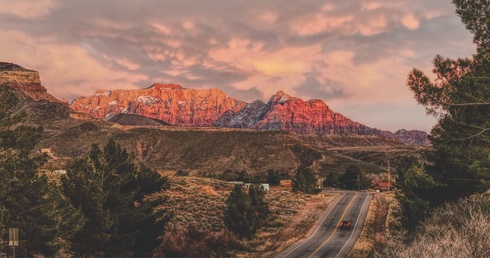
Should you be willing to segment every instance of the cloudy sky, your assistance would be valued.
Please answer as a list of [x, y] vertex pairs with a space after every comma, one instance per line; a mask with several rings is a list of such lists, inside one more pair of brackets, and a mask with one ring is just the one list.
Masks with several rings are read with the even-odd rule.
[[246, 101], [258, 99], [266, 101], [279, 90], [304, 99], [322, 99], [335, 111], [369, 126], [387, 130], [418, 129], [429, 131], [435, 122], [414, 99], [406, 84], [407, 75], [414, 66], [430, 73], [433, 57], [437, 54], [453, 58], [469, 56], [475, 52], [471, 34], [466, 30], [455, 13], [450, 0], [307, 0], [303, 1], [273, 0], [222, 1], [218, 0], [195, 1], [183, 0], [86, 0], [82, 1], [54, 0], [0, 0], [0, 61], [11, 62], [40, 72], [42, 82], [55, 97], [71, 100], [79, 96], [92, 95], [96, 89], [124, 89], [145, 88], [156, 82], [168, 82], [179, 83], [187, 88], [219, 88], [231, 96]]

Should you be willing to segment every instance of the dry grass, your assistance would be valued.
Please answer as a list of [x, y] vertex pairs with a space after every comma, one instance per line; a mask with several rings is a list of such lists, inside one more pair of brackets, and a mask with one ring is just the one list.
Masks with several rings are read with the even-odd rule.
[[185, 228], [191, 225], [201, 229], [216, 232], [224, 229], [224, 225], [222, 221], [223, 213], [225, 206], [225, 202], [233, 186], [223, 181], [205, 178], [195, 177], [169, 177], [172, 186], [169, 190], [159, 193], [168, 199], [161, 208], [165, 209], [174, 215], [168, 226], [170, 228]]
[[[460, 202], [448, 204], [441, 208], [436, 210], [429, 218], [424, 221], [422, 230], [412, 237], [408, 238], [402, 233], [393, 235], [387, 250], [378, 256], [383, 257], [398, 257], [402, 258], [415, 257], [429, 258], [438, 257], [453, 257], [464, 258], [477, 257], [486, 258], [490, 257], [490, 195], [486, 194], [479, 194], [466, 199], [458, 201]], [[414, 239], [411, 242], [407, 243], [407, 239]]]
[[333, 193], [323, 193], [316, 195], [308, 195], [300, 193], [292, 193], [289, 188], [287, 191], [282, 188], [275, 188], [267, 194], [267, 200], [269, 201], [272, 215], [268, 225], [259, 231], [256, 236], [250, 243], [253, 247], [246, 253], [239, 254], [242, 257], [272, 257], [300, 239], [307, 235], [321, 214], [335, 198], [337, 194]]
[[[233, 256], [244, 257], [271, 257], [304, 236], [317, 220], [322, 211], [326, 209], [331, 202], [335, 198], [335, 194], [308, 195], [300, 193], [293, 193], [290, 188], [272, 187], [266, 195], [266, 199], [270, 206], [271, 216], [265, 227], [259, 230], [254, 238], [249, 240], [241, 240], [245, 250], [235, 252]], [[171, 189], [160, 193], [154, 196], [165, 197], [169, 199], [161, 208], [172, 212], [174, 216], [167, 226], [168, 231], [180, 230], [191, 227], [207, 230], [210, 234], [221, 232], [225, 227], [222, 221], [223, 213], [226, 206], [225, 202], [234, 185], [220, 180], [188, 176], [182, 177], [170, 176]]]
[[378, 193], [374, 195], [374, 198], [369, 209], [363, 230], [359, 239], [349, 255], [349, 258], [355, 258], [374, 257], [374, 254], [378, 252], [382, 252], [387, 244], [387, 238], [389, 221], [393, 219], [391, 217], [396, 204], [393, 192], [386, 192], [384, 193]]

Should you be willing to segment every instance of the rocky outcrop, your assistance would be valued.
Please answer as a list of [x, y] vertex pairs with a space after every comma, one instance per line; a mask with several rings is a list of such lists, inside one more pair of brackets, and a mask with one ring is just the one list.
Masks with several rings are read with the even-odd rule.
[[45, 100], [50, 102], [63, 103], [51, 95], [47, 93], [47, 89], [43, 86], [41, 84], [39, 73], [36, 71], [26, 69], [18, 65], [11, 63], [0, 62], [0, 85], [6, 85], [15, 88], [19, 90], [18, 92], [25, 97], [38, 101], [39, 100]]
[[333, 111], [322, 101], [317, 99], [305, 101], [299, 98], [292, 97], [280, 90], [270, 98], [269, 102], [265, 104], [259, 101], [249, 104], [239, 112], [229, 111], [222, 116], [214, 125], [221, 127], [248, 128], [266, 130], [279, 130], [296, 132], [301, 133], [319, 133], [328, 134], [332, 133], [339, 134], [372, 134], [379, 131], [353, 121], [340, 114]]
[[0, 62], [0, 84], [18, 84], [37, 85], [41, 85], [40, 77], [38, 72], [31, 70], [26, 69], [18, 65], [11, 63]]
[[150, 88], [138, 90], [121, 90], [97, 91], [93, 96], [77, 98], [71, 105], [72, 109], [90, 114], [97, 118], [106, 118], [119, 113], [135, 114], [161, 120], [173, 125], [184, 126], [212, 126], [228, 128], [245, 128], [261, 130], [278, 130], [302, 133], [345, 134], [373, 134], [379, 131], [350, 120], [341, 114], [333, 112], [322, 100], [313, 100], [305, 101], [299, 98], [292, 97], [281, 91], [272, 96], [267, 104], [259, 100], [252, 103], [246, 103], [230, 97], [218, 89], [187, 89], [175, 84], [153, 84]]
[[211, 89], [187, 89], [175, 84], [154, 84], [147, 89], [135, 90], [106, 90], [98, 91], [93, 95], [89, 97], [80, 97], [71, 104], [71, 108], [75, 110], [90, 114], [96, 118], [105, 118], [118, 113], [136, 114], [160, 120], [173, 125], [186, 126], [212, 126], [217, 119], [224, 113], [230, 110], [237, 112], [247, 105], [245, 102], [237, 100], [228, 96], [220, 90], [215, 88]]
[[425, 131], [415, 130], [408, 130], [402, 129], [400, 130], [399, 130], [394, 133], [387, 131], [380, 131], [377, 135], [382, 138], [391, 139], [396, 140], [406, 145], [413, 146], [430, 146], [431, 144], [430, 139], [429, 141], [428, 135]]
[[426, 132], [417, 130], [408, 130], [403, 129], [396, 131], [394, 134], [397, 139], [406, 145], [415, 146], [427, 146], [431, 145], [431, 143]]

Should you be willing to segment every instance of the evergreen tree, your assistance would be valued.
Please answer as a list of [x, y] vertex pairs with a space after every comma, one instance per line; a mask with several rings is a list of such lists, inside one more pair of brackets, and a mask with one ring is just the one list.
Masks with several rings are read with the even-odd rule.
[[266, 181], [270, 184], [268, 185], [275, 186], [279, 185], [281, 180], [283, 180], [290, 179], [291, 177], [288, 173], [284, 171], [282, 172], [275, 170], [271, 169], [267, 171]]
[[426, 107], [427, 112], [438, 118], [438, 124], [432, 129], [430, 137], [434, 149], [426, 154], [428, 164], [424, 167], [426, 174], [438, 183], [427, 195], [418, 197], [428, 201], [431, 206], [437, 206], [447, 201], [453, 201], [477, 192], [486, 191], [490, 186], [490, 114], [490, 57], [489, 53], [490, 31], [490, 2], [485, 0], [454, 0], [457, 12], [468, 29], [474, 33], [474, 41], [477, 46], [477, 54], [470, 58], [461, 58], [456, 60], [436, 56], [434, 60], [434, 72], [437, 79], [433, 82], [421, 71], [414, 68], [408, 77], [408, 85], [415, 94], [417, 101]]
[[317, 182], [317, 177], [315, 173], [312, 169], [303, 167], [298, 167], [297, 171], [293, 180], [293, 192], [301, 192], [309, 194], [315, 194], [322, 190], [320, 190], [315, 187]]
[[0, 198], [0, 237], [7, 239], [7, 228], [19, 228], [19, 238], [30, 254], [39, 254], [47, 256], [51, 256], [58, 252], [71, 237], [83, 224], [80, 214], [64, 201], [55, 185], [48, 183], [46, 176], [40, 176], [38, 172], [39, 167], [46, 161], [46, 155], [30, 156], [36, 145], [40, 140], [43, 129], [39, 127], [33, 127], [21, 124], [27, 116], [22, 112], [13, 112], [19, 100], [11, 88], [0, 85]]
[[339, 185], [340, 175], [339, 177], [338, 173], [330, 171], [331, 172], [328, 172], [324, 181], [323, 184], [324, 187], [338, 187]]
[[424, 164], [415, 158], [413, 157], [403, 157], [397, 165], [398, 181], [397, 179], [401, 191], [396, 191], [396, 197], [400, 204], [400, 213], [399, 215], [402, 226], [410, 231], [414, 231], [422, 220], [431, 212], [430, 204], [428, 200], [433, 193], [433, 190], [442, 185], [435, 181], [429, 174], [425, 173]]
[[248, 214], [249, 219], [253, 226], [252, 234], [255, 234], [256, 231], [265, 225], [266, 222], [270, 215], [269, 204], [265, 200], [266, 191], [262, 187], [261, 185], [251, 185], [249, 189], [250, 208]]
[[156, 218], [152, 210], [152, 205], [144, 200], [144, 196], [168, 187], [168, 182], [154, 171], [144, 167], [140, 169], [135, 166], [133, 157], [111, 139], [102, 151], [94, 144], [87, 158], [75, 160], [70, 165], [66, 176], [62, 178], [64, 192], [74, 206], [78, 208], [86, 218], [87, 222], [80, 232], [74, 235], [72, 250], [78, 255], [120, 257], [148, 257], [158, 244], [157, 237], [163, 234], [163, 225], [156, 223]]
[[225, 211], [223, 220], [226, 227], [232, 232], [241, 238], [247, 237], [248, 238], [252, 237], [257, 231], [259, 229], [264, 226], [270, 215], [269, 205], [265, 200], [265, 196], [266, 192], [258, 185], [251, 185], [249, 188], [248, 194], [245, 193], [242, 185], [236, 184], [226, 202], [227, 206]]
[[241, 238], [246, 237], [250, 237], [253, 227], [247, 218], [247, 214], [250, 209], [250, 202], [249, 198], [245, 194], [242, 185], [236, 184], [233, 189], [228, 198], [226, 202], [227, 206], [225, 211], [223, 220], [225, 225], [230, 231], [234, 233]]
[[267, 171], [267, 183], [272, 186], [276, 186], [280, 184], [280, 178], [279, 171], [278, 171], [271, 169]]
[[344, 189], [353, 190], [363, 190], [367, 188], [367, 184], [368, 184], [366, 176], [364, 172], [356, 165], [349, 165], [351, 166], [347, 167], [346, 172], [341, 176], [340, 181], [342, 182]]

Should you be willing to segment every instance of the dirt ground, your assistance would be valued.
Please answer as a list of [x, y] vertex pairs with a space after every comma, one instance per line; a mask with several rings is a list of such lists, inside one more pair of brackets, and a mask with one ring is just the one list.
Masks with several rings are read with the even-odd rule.
[[[265, 197], [271, 211], [271, 216], [265, 226], [259, 230], [251, 240], [241, 240], [247, 251], [236, 251], [232, 256], [239, 257], [273, 257], [278, 253], [297, 241], [313, 232], [314, 225], [339, 194], [334, 192], [327, 191], [314, 195], [292, 192], [290, 187], [271, 186]], [[168, 230], [183, 228], [189, 225], [194, 225], [198, 228], [207, 230], [214, 233], [219, 232], [225, 228], [222, 219], [226, 204], [226, 200], [233, 185], [220, 180], [188, 176], [180, 177], [170, 176], [171, 188], [154, 197], [160, 197], [168, 199], [161, 208], [176, 214], [168, 224]]]
[[[313, 233], [315, 228], [314, 226], [319, 218], [338, 195], [338, 193], [328, 192], [324, 192], [317, 195], [307, 195], [303, 202], [299, 206], [295, 207], [295, 214], [289, 217], [285, 224], [277, 234], [271, 235], [267, 242], [263, 247], [265, 252], [250, 253], [241, 255], [241, 257], [273, 257], [278, 253], [302, 238], [307, 238]], [[260, 232], [258, 237], [260, 238]]]
[[308, 237], [312, 235], [314, 231], [313, 226], [323, 212], [327, 209], [329, 204], [340, 194], [337, 193], [324, 193], [317, 195], [313, 196], [308, 200], [300, 207], [297, 215], [293, 216], [287, 226], [282, 230], [278, 239], [276, 240], [281, 241], [289, 242], [291, 243], [286, 245], [288, 246], [292, 243], [294, 243], [303, 237]]
[[386, 246], [387, 236], [388, 219], [391, 212], [391, 205], [393, 193], [375, 193], [374, 198], [369, 209], [365, 224], [360, 238], [349, 255], [349, 258], [357, 258], [374, 257], [376, 253], [381, 253]]

